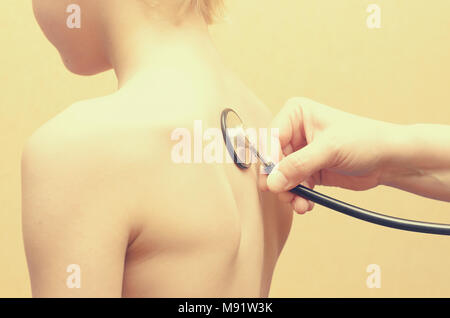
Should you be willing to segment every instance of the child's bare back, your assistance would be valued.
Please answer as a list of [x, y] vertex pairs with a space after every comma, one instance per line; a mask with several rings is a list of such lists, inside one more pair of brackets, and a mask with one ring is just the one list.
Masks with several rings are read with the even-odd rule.
[[[22, 161], [23, 193], [23, 230], [33, 294], [38, 297], [264, 297], [268, 295], [274, 267], [289, 232], [293, 215], [289, 206], [278, 202], [273, 194], [260, 192], [257, 186], [258, 174], [256, 165], [243, 172], [230, 162], [196, 162], [178, 163], [173, 157], [174, 131], [181, 128], [194, 133], [194, 121], [201, 121], [203, 129], [220, 127], [220, 112], [227, 107], [233, 106], [252, 128], [267, 127], [271, 114], [242, 84], [219, 63], [203, 34], [203, 26], [197, 24], [198, 15], [192, 12], [188, 17], [187, 28], [177, 42], [178, 28], [164, 45], [142, 46], [141, 41], [129, 43], [129, 37], [120, 38], [120, 32], [112, 37], [113, 48], [106, 52], [115, 58], [114, 68], [118, 76], [120, 89], [110, 96], [76, 103], [43, 125], [29, 140], [24, 150]], [[67, 270], [73, 263], [81, 272], [81, 288], [67, 288]], [[137, 13], [133, 19], [127, 19], [129, 30], [142, 30], [145, 19]], [[117, 6], [138, 6], [132, 2], [117, 2]], [[84, 69], [85, 65], [71, 65], [72, 69]], [[128, 44], [128, 52], [120, 51], [123, 44]], [[136, 39], [147, 34], [135, 32]], [[222, 153], [227, 154], [222, 140]]]

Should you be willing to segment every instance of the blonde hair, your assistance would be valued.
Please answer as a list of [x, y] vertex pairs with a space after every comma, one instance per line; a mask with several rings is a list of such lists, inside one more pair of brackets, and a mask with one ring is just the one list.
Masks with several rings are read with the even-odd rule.
[[209, 24], [213, 23], [215, 19], [221, 14], [223, 6], [223, 0], [182, 0], [182, 12], [186, 12], [187, 10], [192, 9], [196, 10], [205, 20]]
[[222, 13], [223, 4], [223, 0], [140, 0], [149, 8], [154, 9], [159, 8], [160, 13], [162, 12], [166, 14], [166, 17], [173, 16], [169, 18], [176, 23], [182, 20], [183, 16], [189, 12], [196, 11], [199, 15], [203, 17], [205, 21], [209, 24], [213, 23], [216, 18]]

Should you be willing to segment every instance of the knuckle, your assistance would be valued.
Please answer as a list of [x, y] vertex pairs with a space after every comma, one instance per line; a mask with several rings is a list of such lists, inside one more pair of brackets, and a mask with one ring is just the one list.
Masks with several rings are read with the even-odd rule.
[[302, 168], [303, 164], [299, 157], [294, 155], [295, 156], [290, 156], [287, 161], [287, 163], [288, 165], [291, 170], [298, 171]]
[[306, 106], [310, 104], [311, 100], [305, 97], [292, 97], [288, 99], [285, 104], [285, 107], [289, 109], [294, 109], [302, 106]]

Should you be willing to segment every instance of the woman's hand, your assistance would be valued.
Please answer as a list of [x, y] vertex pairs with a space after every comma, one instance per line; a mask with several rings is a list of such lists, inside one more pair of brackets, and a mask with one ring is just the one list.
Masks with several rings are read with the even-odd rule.
[[340, 111], [305, 98], [294, 98], [289, 100], [274, 120], [271, 126], [279, 129], [279, 142], [283, 158], [267, 178], [262, 178], [260, 185], [263, 190], [269, 190], [279, 194], [280, 200], [291, 203], [294, 210], [298, 213], [302, 214], [314, 208], [312, 203], [287, 191], [301, 183], [311, 189], [316, 185], [336, 186], [354, 190], [366, 190], [383, 183], [390, 166], [391, 159], [395, 154], [397, 146], [406, 142], [402, 132], [402, 126], [361, 117]]

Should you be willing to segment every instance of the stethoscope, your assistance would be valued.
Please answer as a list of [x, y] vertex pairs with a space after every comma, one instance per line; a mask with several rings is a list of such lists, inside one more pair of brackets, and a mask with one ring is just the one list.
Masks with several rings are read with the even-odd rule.
[[[381, 214], [358, 207], [341, 201], [325, 195], [301, 185], [297, 185], [296, 187], [290, 190], [290, 192], [323, 206], [361, 220], [383, 226], [402, 230], [425, 233], [443, 235], [450, 235], [450, 224], [429, 223], [399, 218]], [[266, 173], [269, 174], [275, 166], [272, 162], [268, 161], [261, 155], [250, 141], [248, 137], [242, 120], [234, 110], [227, 108], [221, 113], [221, 127], [224, 140], [227, 149], [235, 164], [241, 169], [248, 169], [251, 165], [250, 160], [243, 160], [242, 157], [249, 158], [250, 153], [256, 157], [264, 167]]]

